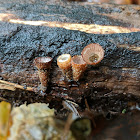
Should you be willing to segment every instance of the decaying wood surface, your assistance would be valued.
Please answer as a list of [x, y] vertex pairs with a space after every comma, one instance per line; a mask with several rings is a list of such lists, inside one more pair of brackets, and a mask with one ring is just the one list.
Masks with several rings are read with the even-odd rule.
[[[81, 79], [79, 86], [75, 83], [75, 85], [73, 85], [78, 87], [71, 87], [69, 93], [70, 91], [75, 93], [77, 92], [80, 94], [82, 94], [87, 91], [85, 89], [91, 88], [96, 89], [101, 89], [99, 88], [108, 89], [110, 92], [115, 93], [121, 93], [125, 94], [129, 93], [132, 94], [139, 95], [140, 90], [139, 75], [139, 69], [128, 68], [112, 69], [108, 69], [110, 68], [103, 66], [101, 66], [98, 68], [89, 67], [85, 73], [85, 75], [83, 79]], [[68, 87], [62, 79], [64, 79], [62, 74], [61, 74], [60, 70], [57, 69], [56, 72], [58, 77], [55, 77], [55, 75], [52, 79], [53, 84], [56, 85], [57, 83], [58, 87], [62, 87], [66, 88]], [[55, 90], [55, 87], [54, 88]]]
[[[46, 93], [71, 99], [75, 96], [75, 100], [80, 98], [80, 96], [88, 93], [89, 92], [95, 92], [105, 94], [105, 96], [109, 96], [115, 93], [122, 94], [131, 94], [139, 96], [140, 94], [140, 52], [140, 12], [139, 14], [140, 7], [133, 5], [128, 6], [122, 5], [122, 6], [111, 4], [102, 4], [104, 5], [89, 3], [70, 3], [63, 1], [56, 0], [42, 1], [32, 1], [28, 2], [26, 1], [12, 0], [9, 2], [0, 2], [3, 9], [0, 20], [1, 28], [0, 39], [1, 43], [0, 50], [0, 78], [3, 80], [18, 84], [22, 87], [25, 85], [31, 87], [36, 87], [40, 84], [36, 69], [33, 63], [34, 57], [45, 56], [49, 56], [54, 58], [50, 75], [49, 89]], [[86, 71], [83, 78], [78, 83], [74, 82], [69, 83], [65, 81], [61, 71], [56, 65], [56, 58], [63, 53], [69, 53], [73, 56], [81, 53], [82, 49], [90, 43], [99, 43], [105, 49], [105, 56], [102, 62], [98, 66], [94, 67], [89, 66]], [[30, 9], [30, 13], [26, 12]], [[12, 89], [13, 87], [8, 87]]]

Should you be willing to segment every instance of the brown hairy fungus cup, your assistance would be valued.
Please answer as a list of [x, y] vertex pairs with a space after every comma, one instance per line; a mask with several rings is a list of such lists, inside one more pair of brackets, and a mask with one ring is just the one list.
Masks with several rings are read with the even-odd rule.
[[35, 57], [34, 63], [36, 66], [38, 70], [38, 74], [41, 82], [41, 89], [44, 93], [47, 89], [49, 78], [49, 72], [51, 67], [52, 59], [51, 57], [37, 57], [36, 59]]
[[82, 54], [81, 52], [84, 61], [88, 64], [91, 65], [95, 65], [99, 63], [104, 57], [104, 49], [98, 44], [93, 43], [88, 45], [82, 50]]
[[87, 66], [86, 62], [84, 61], [81, 55], [75, 55], [77, 56], [73, 56], [71, 62], [72, 64], [73, 78], [74, 81], [78, 81], [81, 77], [85, 70], [86, 70]]
[[60, 55], [57, 59], [57, 64], [62, 71], [63, 74], [69, 82], [70, 81], [72, 80], [72, 76], [71, 61], [71, 55], [69, 54], [64, 54]]

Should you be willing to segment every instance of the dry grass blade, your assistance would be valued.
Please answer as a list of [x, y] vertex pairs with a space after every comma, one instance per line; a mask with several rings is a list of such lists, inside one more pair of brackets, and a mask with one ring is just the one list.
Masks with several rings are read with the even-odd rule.
[[[75, 105], [75, 103], [73, 103], [72, 101], [68, 101], [68, 100], [63, 101], [63, 105], [64, 107], [72, 112], [73, 112], [73, 120], [76, 119], [77, 117], [81, 117], [78, 111], [77, 111], [77, 109], [75, 108], [74, 104]], [[77, 105], [77, 104], [76, 105]]]
[[6, 89], [14, 91], [16, 89], [20, 89], [29, 91], [33, 91], [35, 90], [31, 87], [24, 87], [24, 86], [13, 83], [2, 80], [0, 80], [0, 89]]
[[6, 84], [0, 83], [0, 89], [5, 89], [13, 91], [15, 91], [16, 88], [13, 86], [8, 85]]

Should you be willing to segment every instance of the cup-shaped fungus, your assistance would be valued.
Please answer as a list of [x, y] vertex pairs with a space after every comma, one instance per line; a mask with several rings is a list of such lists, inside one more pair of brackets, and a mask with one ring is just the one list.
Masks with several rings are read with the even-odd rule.
[[81, 54], [82, 54], [83, 59], [87, 64], [92, 65], [96, 65], [97, 64], [103, 59], [104, 55], [104, 49], [99, 44], [95, 44], [93, 43], [88, 45], [83, 49], [83, 50]]
[[36, 59], [35, 57], [34, 63], [36, 66], [38, 70], [38, 74], [41, 82], [41, 89], [44, 93], [47, 89], [49, 78], [49, 72], [51, 67], [52, 59], [51, 57], [37, 57]]
[[71, 61], [71, 55], [69, 54], [64, 54], [60, 55], [57, 59], [57, 64], [62, 71], [63, 75], [67, 78], [68, 81], [71, 81], [72, 77]]
[[74, 81], [78, 81], [79, 80], [86, 69], [87, 65], [85, 61], [83, 59], [81, 55], [75, 55], [77, 56], [73, 56], [71, 62], [72, 64], [73, 78]]

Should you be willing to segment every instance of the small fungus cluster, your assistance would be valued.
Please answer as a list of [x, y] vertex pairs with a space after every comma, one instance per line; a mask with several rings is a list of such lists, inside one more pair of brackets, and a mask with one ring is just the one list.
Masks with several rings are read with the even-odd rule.
[[[97, 64], [103, 59], [104, 55], [104, 51], [102, 47], [98, 44], [95, 44], [93, 43], [88, 45], [82, 50], [81, 55], [76, 55], [72, 57], [71, 56], [70, 54], [64, 54], [60, 55], [57, 59], [57, 63], [58, 67], [62, 70], [63, 75], [65, 76], [68, 81], [71, 81], [72, 79], [77, 82], [79, 80], [86, 69], [87, 67], [87, 65], [95, 65]], [[37, 57], [36, 59], [35, 57], [34, 63], [36, 66], [38, 70], [39, 77], [41, 82], [41, 89], [44, 93], [47, 89], [47, 87], [49, 79], [49, 73], [52, 61], [52, 58], [50, 57]]]
[[95, 65], [97, 64], [103, 59], [104, 55], [104, 51], [102, 47], [98, 44], [95, 44], [93, 43], [88, 45], [82, 50], [81, 55], [76, 55], [71, 58], [70, 54], [63, 54], [59, 56], [57, 60], [57, 64], [62, 71], [64, 75], [67, 79], [68, 80], [72, 80], [72, 77], [74, 81], [79, 81], [79, 80], [86, 69], [87, 67], [87, 65]]
[[38, 70], [38, 74], [41, 82], [41, 86], [40, 88], [44, 93], [47, 89], [49, 78], [49, 73], [51, 66], [52, 60], [54, 60], [50, 57], [37, 57], [36, 59], [35, 57], [34, 63], [36, 66]]
[[71, 76], [72, 71], [71, 66], [71, 55], [69, 54], [64, 54], [60, 55], [57, 59], [57, 64], [62, 71], [63, 75], [67, 78], [68, 81], [71, 81], [71, 78], [72, 74]]

